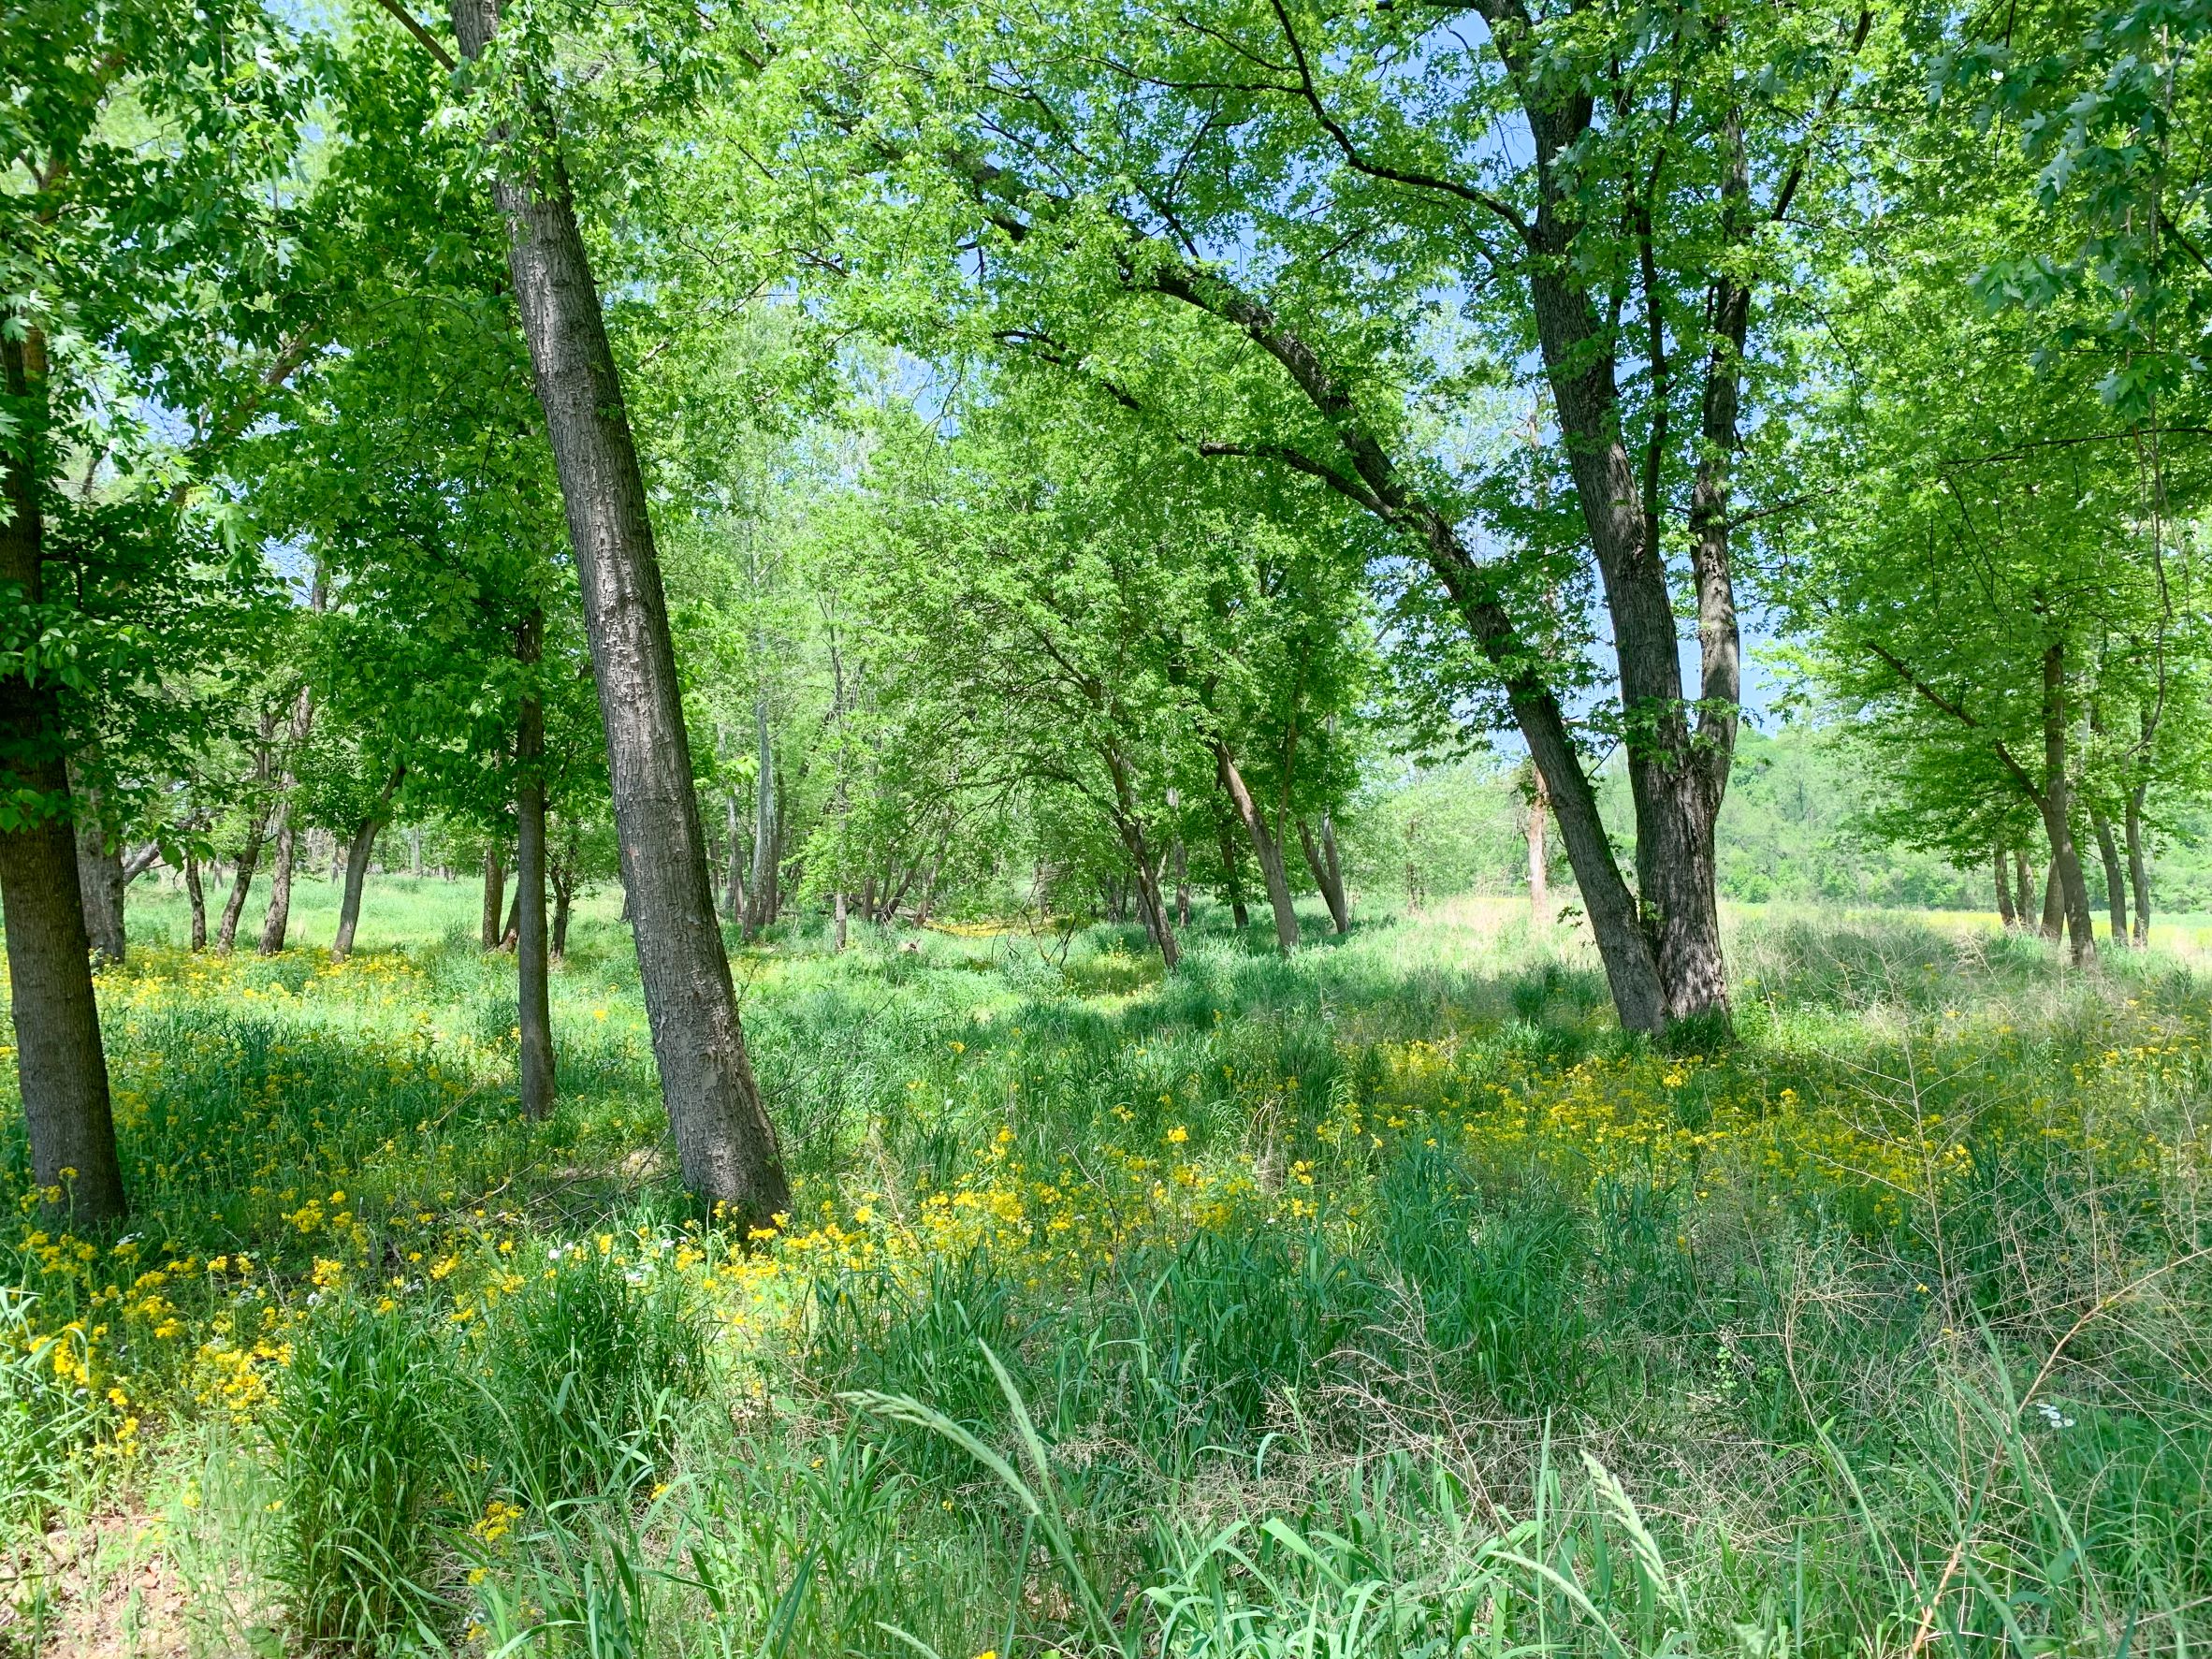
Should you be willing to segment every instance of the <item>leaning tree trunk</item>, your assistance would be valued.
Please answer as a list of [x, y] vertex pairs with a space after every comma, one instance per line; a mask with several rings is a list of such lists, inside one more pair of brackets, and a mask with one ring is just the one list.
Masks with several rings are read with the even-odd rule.
[[2111, 822], [2101, 810], [2091, 808], [2091, 819], [2094, 831], [2098, 838], [2105, 882], [2110, 933], [2115, 946], [2125, 948], [2129, 941], [2127, 887]]
[[1334, 932], [1340, 936], [1349, 933], [1349, 915], [1340, 871], [1332, 857], [1333, 838], [1328, 816], [1323, 814], [1321, 837], [1317, 839], [1304, 819], [1300, 819], [1297, 825], [1305, 859], [1330, 913]]
[[[556, 1089], [555, 1056], [550, 1027], [546, 892], [546, 833], [545, 738], [542, 705], [535, 694], [525, 694], [519, 703], [517, 747], [517, 884], [518, 1070], [522, 1110], [529, 1118], [542, 1119], [550, 1114]], [[516, 657], [526, 665], [536, 664], [541, 654], [542, 618], [534, 613], [517, 633]]]
[[2131, 793], [2127, 801], [2124, 826], [2130, 879], [2134, 900], [2132, 941], [2134, 948], [2141, 949], [2147, 946], [2150, 917], [2150, 886], [2144, 844], [2142, 818], [2147, 785], [2138, 784]]
[[[575, 212], [556, 124], [542, 105], [530, 110], [533, 131], [518, 143], [513, 134], [494, 134], [500, 152], [494, 193], [509, 229], [511, 272], [567, 513], [605, 731], [616, 822], [651, 1036], [683, 1176], [693, 1190], [742, 1220], [763, 1221], [790, 1210], [790, 1193], [773, 1130], [750, 1069], [711, 892], [665, 602], [641, 474], [598, 295]], [[452, 20], [463, 54], [477, 59], [498, 27], [495, 0], [451, 0]]]
[[496, 842], [488, 845], [485, 854], [480, 917], [480, 942], [483, 953], [489, 953], [498, 949], [503, 933], [502, 918], [505, 894], [505, 872], [502, 849]]
[[1295, 949], [1301, 936], [1279, 845], [1268, 828], [1226, 744], [1217, 739], [1214, 745], [1218, 779], [1244, 829], [1261, 870], [1273, 918], [1279, 949], [1286, 953]]
[[[0, 908], [4, 908], [11, 1015], [34, 1181], [50, 1215], [77, 1224], [98, 1225], [119, 1220], [126, 1212], [82, 904], [60, 707], [52, 680], [32, 678], [19, 666], [0, 677], [0, 764], [18, 797], [15, 824], [0, 833]], [[43, 529], [36, 444], [43, 438], [36, 417], [46, 371], [43, 334], [28, 327], [19, 339], [0, 330], [0, 375], [12, 400], [34, 413], [5, 437], [6, 522], [0, 524], [0, 582], [14, 589], [21, 604], [36, 607], [43, 600]]]
[[2004, 850], [2000, 845], [1993, 852], [1996, 902], [2001, 927], [2009, 931], [2016, 924], [2016, 916], [2011, 887], [2011, 877]]
[[314, 706], [311, 689], [303, 685], [298, 692], [287, 731], [284, 764], [275, 808], [277, 829], [271, 874], [272, 887], [257, 951], [263, 955], [273, 955], [284, 949], [298, 834], [297, 764], [311, 733]]
[[406, 772], [404, 764], [396, 766], [378, 798], [357, 826], [347, 849], [341, 910], [331, 953], [333, 960], [343, 960], [353, 950], [369, 865], [372, 857], [376, 838], [387, 817], [390, 803]]

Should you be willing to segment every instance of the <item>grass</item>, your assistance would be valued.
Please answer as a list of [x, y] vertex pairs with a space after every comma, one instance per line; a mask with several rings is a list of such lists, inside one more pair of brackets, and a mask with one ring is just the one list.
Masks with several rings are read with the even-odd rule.
[[[2115, 959], [2095, 978], [1972, 919], [1760, 913], [1735, 918], [1736, 1040], [1704, 1053], [1661, 1053], [1618, 1033], [1587, 948], [1484, 902], [1373, 921], [1286, 960], [1206, 921], [1171, 981], [1128, 928], [865, 938], [841, 958], [805, 927], [735, 957], [749, 1031], [796, 1178], [795, 1214], [765, 1243], [706, 1226], [673, 1181], [626, 937], [604, 901], [585, 910], [555, 990], [563, 1098], [542, 1126], [515, 1109], [512, 963], [474, 950], [471, 887], [400, 880], [371, 886], [361, 957], [334, 969], [314, 950], [220, 963], [146, 943], [101, 988], [136, 1215], [127, 1238], [54, 1238], [36, 1226], [14, 1116], [0, 1152], [11, 1290], [0, 1314], [0, 1497], [14, 1591], [0, 1639], [31, 1650], [785, 1655], [1507, 1655], [2186, 1654], [2212, 1602], [2212, 1228], [2206, 1224], [2206, 1001], [2190, 949]], [[119, 1614], [141, 1572], [174, 1589], [162, 1618]], [[135, 941], [176, 924], [167, 895], [134, 907]]]

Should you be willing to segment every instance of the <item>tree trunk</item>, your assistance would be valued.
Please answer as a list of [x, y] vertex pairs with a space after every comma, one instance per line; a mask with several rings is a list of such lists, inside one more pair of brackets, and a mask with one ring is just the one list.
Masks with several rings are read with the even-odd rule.
[[776, 845], [777, 818], [774, 779], [774, 757], [764, 686], [756, 691], [754, 702], [757, 777], [754, 796], [754, 837], [749, 901], [743, 934], [749, 940], [773, 920], [773, 901], [779, 849]]
[[740, 821], [736, 794], [733, 792], [725, 796], [729, 847], [725, 905], [727, 919], [734, 924], [741, 924], [747, 913], [748, 898], [742, 874], [740, 845]]
[[835, 950], [840, 953], [848, 947], [848, 911], [846, 893], [840, 888], [834, 893], [833, 905]]
[[2098, 838], [2105, 882], [2110, 934], [2116, 947], [2126, 948], [2129, 942], [2128, 906], [2126, 881], [2111, 823], [2101, 810], [2091, 808], [2091, 819], [2094, 831]]
[[1235, 928], [1240, 932], [1249, 926], [1249, 916], [1243, 885], [1240, 853], [1228, 815], [1217, 815], [1216, 823], [1220, 856], [1224, 866], [1226, 885]]
[[574, 879], [563, 863], [549, 863], [548, 871], [554, 895], [549, 951], [551, 961], [564, 961], [566, 953], [566, 943], [574, 895]]
[[[34, 1180], [50, 1218], [95, 1227], [122, 1219], [127, 1208], [117, 1148], [80, 882], [61, 712], [52, 679], [28, 677], [19, 667], [0, 677], [0, 756], [16, 798], [17, 823], [0, 833], [0, 891], [20, 1083]], [[18, 336], [0, 330], [0, 383], [17, 410], [13, 429], [0, 436], [7, 513], [0, 526], [0, 583], [15, 588], [22, 604], [35, 607], [43, 602], [43, 529], [37, 445], [44, 440], [45, 341], [34, 326]]]
[[519, 880], [510, 899], [500, 935], [499, 949], [504, 951], [516, 949], [518, 941], [522, 895]]
[[2033, 913], [2032, 905], [2033, 882], [2030, 862], [2025, 850], [2016, 849], [2013, 854], [2016, 886], [2015, 912], [2017, 925], [2024, 930], [2029, 926]]
[[1217, 739], [1214, 743], [1218, 779], [1245, 831], [1260, 868], [1273, 912], [1279, 950], [1288, 954], [1299, 944], [1300, 930], [1279, 847], [1262, 818], [1225, 743]]
[[190, 907], [190, 950], [197, 953], [205, 950], [208, 942], [207, 910], [196, 853], [188, 849], [185, 854], [182, 880]]
[[[286, 734], [284, 763], [275, 808], [277, 828], [271, 875], [272, 886], [258, 948], [261, 955], [273, 955], [284, 949], [298, 833], [296, 808], [298, 759], [311, 734], [314, 706], [312, 690], [303, 684], [297, 694]], [[317, 575], [315, 609], [320, 610], [320, 578]]]
[[422, 844], [422, 833], [419, 827], [412, 827], [407, 831], [410, 850], [410, 874], [413, 879], [419, 880], [424, 873]]
[[101, 792], [84, 779], [73, 757], [66, 764], [72, 800], [76, 808], [75, 845], [85, 924], [92, 949], [103, 962], [121, 964], [125, 960], [124, 898], [126, 884], [120, 847], [111, 837]]
[[2068, 771], [2065, 646], [2054, 641], [2044, 656], [2044, 787], [2039, 804], [2052, 854], [2054, 880], [2058, 886], [2070, 943], [2070, 953], [2075, 967], [2091, 967], [2097, 958], [2093, 929], [2089, 917], [2087, 890], [2072, 829], [2071, 817], [2072, 800]]
[[[691, 1188], [741, 1221], [761, 1222], [790, 1210], [790, 1193], [774, 1134], [749, 1062], [709, 882], [662, 585], [639, 468], [597, 291], [575, 213], [556, 125], [543, 105], [531, 108], [528, 138], [494, 133], [504, 168], [493, 190], [510, 230], [510, 268], [567, 512], [606, 735], [615, 815], [651, 1036], [683, 1176]], [[452, 21], [464, 55], [478, 58], [498, 25], [494, 0], [451, 0]]]
[[1322, 836], [1317, 839], [1303, 818], [1296, 822], [1305, 859], [1330, 913], [1334, 933], [1342, 937], [1349, 932], [1349, 915], [1339, 870], [1331, 855], [1333, 850], [1332, 830], [1326, 813], [1322, 817]]
[[2147, 785], [2138, 784], [2131, 793], [2127, 801], [2124, 826], [2130, 878], [2133, 895], [2132, 945], [2139, 950], [2147, 946], [2150, 917], [2150, 889], [2142, 830], [2142, 814]]
[[274, 736], [273, 713], [264, 709], [260, 721], [260, 739], [249, 791], [250, 806], [246, 837], [238, 859], [231, 891], [220, 918], [216, 940], [216, 951], [225, 955], [231, 953], [267, 832], [269, 806], [260, 796], [269, 778]]
[[[518, 1067], [521, 1105], [527, 1117], [540, 1121], [550, 1114], [556, 1092], [556, 1064], [550, 1026], [546, 885], [546, 829], [545, 740], [542, 705], [536, 695], [527, 692], [519, 701], [517, 742], [517, 778], [516, 794], [517, 827], [517, 947], [518, 976]], [[516, 656], [528, 668], [540, 659], [542, 617], [533, 613], [517, 633]]]
[[343, 960], [353, 950], [368, 869], [378, 834], [385, 822], [391, 800], [406, 771], [403, 764], [396, 767], [371, 811], [360, 822], [351, 838], [344, 867], [344, 883], [341, 910], [331, 953], [333, 960]]
[[482, 900], [480, 911], [480, 942], [483, 953], [489, 953], [498, 949], [503, 933], [502, 917], [505, 899], [505, 873], [502, 851], [496, 842], [487, 846], [484, 862]]
[[2010, 873], [2005, 851], [2000, 845], [1993, 852], [1996, 902], [2001, 927], [2008, 931], [2016, 925], [2017, 914], [2013, 900]]
[[1548, 822], [1550, 799], [1541, 771], [1531, 764], [1531, 788], [1525, 828], [1528, 893], [1532, 922], [1541, 926], [1551, 920], [1549, 889]]

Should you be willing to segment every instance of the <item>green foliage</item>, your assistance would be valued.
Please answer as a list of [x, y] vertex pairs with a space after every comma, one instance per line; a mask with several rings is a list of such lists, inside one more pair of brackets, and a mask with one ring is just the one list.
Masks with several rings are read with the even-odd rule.
[[488, 1319], [482, 1346], [487, 1374], [481, 1386], [490, 1442], [506, 1449], [494, 1473], [533, 1508], [637, 1486], [662, 1467], [691, 1403], [706, 1393], [709, 1381], [705, 1334], [680, 1287], [619, 1265], [594, 1244], [576, 1243], [544, 1277], [533, 1261], [525, 1288], [502, 1302]]
[[271, 1575], [303, 1639], [374, 1649], [395, 1639], [436, 1638], [444, 1563], [435, 1523], [451, 1518], [452, 1486], [464, 1451], [458, 1435], [460, 1401], [445, 1347], [414, 1312], [350, 1308], [321, 1320], [284, 1367], [270, 1424], [280, 1497]]

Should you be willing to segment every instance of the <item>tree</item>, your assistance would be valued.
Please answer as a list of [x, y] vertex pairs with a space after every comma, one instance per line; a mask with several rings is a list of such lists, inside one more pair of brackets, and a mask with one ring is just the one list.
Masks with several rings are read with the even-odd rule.
[[[774, 1133], [746, 1054], [729, 968], [716, 920], [658, 559], [636, 453], [546, 86], [526, 37], [517, 54], [501, 53], [489, 89], [502, 104], [493, 131], [494, 196], [507, 224], [514, 288], [567, 512], [606, 735], [616, 815], [652, 1039], [685, 1180], [704, 1198], [756, 1222], [789, 1210], [789, 1193]], [[498, 35], [499, 17], [488, 0], [452, 0], [453, 31], [467, 60], [480, 61]]]

